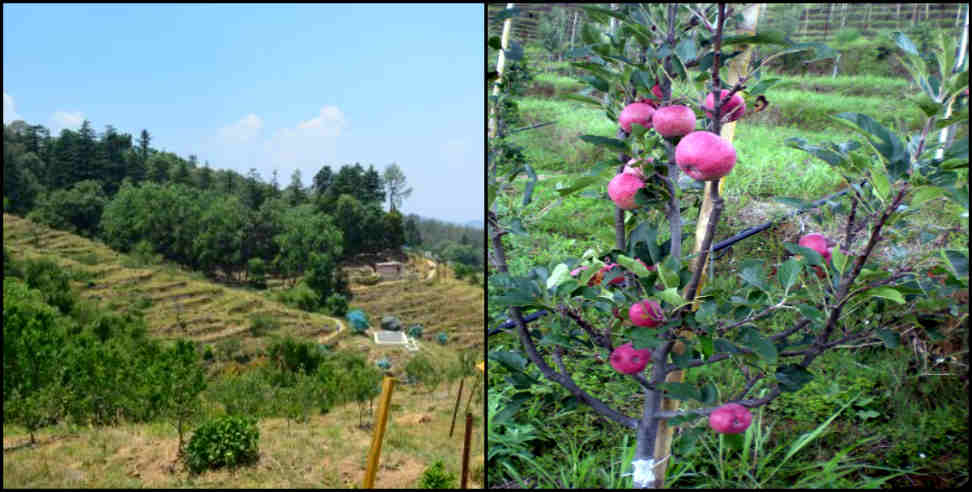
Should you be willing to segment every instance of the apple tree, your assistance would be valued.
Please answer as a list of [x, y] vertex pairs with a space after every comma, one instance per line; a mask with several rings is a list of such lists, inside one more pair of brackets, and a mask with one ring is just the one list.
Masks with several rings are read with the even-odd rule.
[[[522, 209], [530, 200], [535, 174], [523, 157], [494, 137], [488, 156], [488, 214], [491, 248], [490, 304], [507, 309], [522, 349], [491, 352], [489, 358], [509, 371], [518, 391], [540, 382], [525, 365], [532, 362], [546, 380], [559, 384], [579, 402], [634, 433], [633, 485], [637, 488], [662, 488], [665, 469], [673, 460], [662, 443], [667, 428], [681, 426], [680, 440], [692, 441], [708, 428], [735, 440], [751, 423], [751, 409], [765, 405], [785, 392], [795, 392], [813, 379], [812, 362], [828, 350], [854, 342], [879, 339], [891, 348], [900, 341], [893, 327], [917, 323], [921, 312], [943, 308], [952, 292], [968, 287], [968, 253], [941, 247], [933, 255], [880, 258], [878, 252], [906, 232], [916, 211], [936, 199], [968, 212], [968, 137], [946, 145], [931, 137], [933, 130], [968, 120], [968, 109], [955, 103], [968, 84], [967, 68], [952, 71], [954, 48], [942, 45], [930, 59], [941, 66], [934, 77], [918, 52], [904, 34], [895, 34], [922, 91], [904, 102], [917, 104], [929, 118], [922, 133], [901, 137], [864, 113], [833, 114], [834, 121], [848, 129], [848, 141], [812, 143], [798, 137], [779, 143], [802, 150], [825, 162], [847, 182], [850, 205], [842, 238], [809, 238], [784, 245], [791, 256], [776, 265], [761, 259], [746, 259], [731, 272], [713, 259], [713, 240], [726, 203], [717, 181], [739, 165], [736, 144], [720, 136], [722, 127], [768, 105], [767, 91], [780, 80], [762, 76], [761, 68], [775, 56], [812, 49], [818, 59], [837, 55], [822, 43], [794, 43], [777, 31], [727, 36], [727, 22], [740, 22], [739, 6], [686, 4], [622, 4], [616, 11], [583, 5], [590, 20], [579, 33], [583, 44], [566, 54], [591, 89], [569, 98], [603, 108], [606, 117], [619, 124], [615, 138], [585, 134], [578, 138], [616, 153], [617, 160], [593, 163], [590, 170], [557, 187], [563, 197], [607, 183], [606, 207], [614, 207], [614, 247], [606, 251], [588, 250], [583, 256], [536, 266], [524, 275], [510, 274], [504, 235], [529, 235]], [[619, 398], [641, 403], [641, 411], [631, 416], [617, 404], [618, 398], [577, 382], [575, 361], [594, 357], [610, 363], [619, 378], [633, 378], [642, 393]], [[711, 383], [681, 383], [682, 372], [716, 364], [742, 375], [745, 385], [733, 395]], [[731, 85], [725, 82], [728, 65], [748, 44], [780, 47], [774, 54], [750, 59]], [[693, 253], [681, 248], [692, 218], [682, 214], [695, 203], [711, 209]], [[525, 173], [531, 178], [521, 198], [506, 192], [515, 176]], [[552, 315], [531, 329], [524, 320], [526, 310], [545, 310]], [[699, 408], [677, 410], [670, 401], [695, 401]], [[728, 289], [720, 277], [735, 276], [741, 287]], [[594, 24], [617, 20], [617, 29], [600, 31]], [[672, 87], [688, 88], [689, 95], [674, 99]], [[497, 201], [505, 201], [507, 214], [497, 214]], [[503, 101], [501, 95], [489, 98], [493, 104]], [[705, 416], [709, 426], [694, 424]]]

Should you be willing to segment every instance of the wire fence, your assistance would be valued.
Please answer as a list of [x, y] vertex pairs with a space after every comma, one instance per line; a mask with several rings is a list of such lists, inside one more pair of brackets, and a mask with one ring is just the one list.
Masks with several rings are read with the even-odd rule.
[[[911, 28], [948, 29], [961, 30], [967, 3], [922, 3], [900, 4], [882, 3], [877, 4], [847, 3], [837, 4], [785, 3], [781, 4], [764, 4], [765, 11], [760, 17], [758, 29], [776, 29], [786, 32], [796, 41], [830, 41], [840, 31], [853, 29], [866, 37], [883, 30], [906, 30]], [[511, 34], [513, 39], [524, 44], [532, 42], [542, 43], [545, 37], [556, 37], [568, 43], [577, 42], [579, 30], [589, 20], [578, 4], [562, 3], [546, 3], [542, 4], [514, 4], [522, 13], [513, 19]], [[489, 36], [500, 35], [503, 22], [496, 16], [507, 7], [505, 3], [490, 3], [487, 10]], [[596, 4], [608, 8], [620, 4]]]

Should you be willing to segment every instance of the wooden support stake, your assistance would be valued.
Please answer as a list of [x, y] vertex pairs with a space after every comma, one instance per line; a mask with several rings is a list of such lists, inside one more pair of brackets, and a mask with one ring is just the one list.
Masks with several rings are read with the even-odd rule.
[[[501, 49], [498, 56], [497, 63], [497, 70], [498, 76], [494, 84], [492, 95], [499, 95], [500, 87], [505, 66], [505, 51], [509, 46], [509, 40], [512, 22], [512, 18], [507, 18], [504, 22], [501, 39]], [[497, 127], [496, 116], [496, 110], [495, 105], [490, 109], [489, 128], [489, 135], [491, 138], [496, 136]], [[507, 9], [514, 9], [514, 3], [507, 3]]]
[[472, 413], [468, 412], [466, 414], [465, 430], [463, 454], [462, 459], [461, 482], [460, 489], [466, 489], [467, 485], [469, 466], [469, 459], [471, 440], [473, 417]]
[[450, 428], [449, 436], [450, 438], [453, 436], [455, 421], [457, 416], [458, 406], [460, 405], [463, 389], [464, 382], [464, 378], [462, 378], [458, 394], [453, 416], [452, 421]]
[[394, 378], [385, 375], [383, 382], [383, 387], [380, 401], [377, 425], [376, 424], [367, 462], [366, 474], [364, 478], [363, 488], [368, 489], [374, 488], [374, 482], [380, 455], [381, 447], [385, 430], [390, 402], [391, 397], [394, 385]]
[[[669, 426], [667, 420], [662, 420], [659, 425], [654, 451], [657, 463], [653, 472], [658, 484], [663, 484], [667, 467], [670, 460], [661, 459], [670, 455], [673, 435], [673, 428]], [[710, 197], [712, 185], [716, 184], [709, 180], [705, 185], [705, 194], [697, 226], [695, 246], [696, 252], [700, 248], [708, 225], [713, 204]], [[736, 83], [746, 71], [752, 54], [752, 46], [748, 46], [743, 54], [730, 61], [728, 78], [727, 82], [731, 85]], [[760, 4], [753, 4], [742, 10], [744, 21], [739, 27], [740, 34], [752, 35], [756, 33]], [[734, 135], [735, 121], [722, 126], [721, 136], [732, 142]], [[662, 400], [661, 411], [678, 411], [678, 400], [666, 398]], [[666, 378], [666, 382], [683, 382], [683, 370], [670, 372]], [[685, 348], [684, 344], [678, 341], [673, 348], [673, 352], [680, 354], [684, 352]], [[724, 179], [720, 179], [717, 184], [720, 195], [722, 195]], [[705, 278], [704, 271], [696, 292], [700, 292]], [[704, 266], [696, 263], [696, 269]], [[696, 302], [694, 309], [698, 306]]]

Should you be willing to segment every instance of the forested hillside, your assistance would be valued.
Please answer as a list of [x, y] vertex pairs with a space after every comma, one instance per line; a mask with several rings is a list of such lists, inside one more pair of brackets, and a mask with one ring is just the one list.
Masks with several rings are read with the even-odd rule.
[[109, 125], [98, 135], [86, 119], [78, 131], [66, 129], [54, 137], [46, 127], [18, 120], [4, 126], [4, 212], [25, 216], [48, 226], [102, 240], [116, 250], [149, 256], [156, 255], [225, 282], [263, 286], [266, 275], [305, 282], [318, 306], [345, 304], [351, 293], [337, 266], [359, 254], [378, 254], [407, 245], [435, 253], [440, 258], [482, 270], [483, 230], [400, 213], [397, 209], [411, 191], [401, 170], [393, 163], [380, 172], [372, 165], [343, 165], [336, 170], [324, 164], [306, 186], [298, 169], [290, 177], [289, 184], [282, 187], [275, 172], [267, 182], [253, 168], [244, 176], [232, 170], [216, 170], [192, 154], [186, 158], [151, 147], [152, 135], [143, 129], [137, 139]]

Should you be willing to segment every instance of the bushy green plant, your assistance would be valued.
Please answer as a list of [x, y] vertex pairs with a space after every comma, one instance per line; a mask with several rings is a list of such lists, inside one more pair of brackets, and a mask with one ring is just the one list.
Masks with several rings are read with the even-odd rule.
[[310, 312], [315, 312], [319, 304], [319, 299], [316, 293], [303, 282], [299, 282], [295, 287], [281, 291], [276, 294], [276, 299], [286, 305]]
[[418, 482], [418, 488], [423, 489], [452, 489], [457, 487], [455, 474], [446, 470], [442, 460], [436, 460], [433, 464], [428, 466], [423, 472]]
[[406, 365], [405, 370], [408, 377], [422, 383], [428, 391], [434, 391], [442, 381], [444, 373], [433, 365], [429, 358], [421, 354], [416, 354]]
[[340, 317], [345, 316], [348, 310], [348, 300], [343, 294], [333, 294], [326, 300], [326, 307], [330, 314]]
[[253, 337], [262, 337], [267, 333], [276, 329], [279, 328], [279, 321], [272, 316], [265, 314], [259, 314], [250, 316], [250, 332]]
[[861, 35], [860, 31], [854, 28], [845, 28], [835, 33], [835, 38], [836, 42], [840, 44], [847, 43], [859, 38]]
[[69, 314], [77, 301], [77, 296], [70, 286], [70, 274], [53, 261], [46, 258], [39, 259], [28, 259], [21, 264], [24, 275], [24, 280], [31, 289], [36, 289], [43, 293], [45, 302], [55, 307], [63, 314]]
[[250, 285], [256, 288], [262, 289], [266, 289], [266, 263], [260, 258], [250, 258], [247, 264], [248, 278]]
[[314, 373], [325, 357], [314, 342], [298, 340], [288, 336], [281, 339], [274, 340], [267, 349], [267, 353], [277, 368], [291, 372], [297, 372]]
[[226, 466], [233, 467], [255, 462], [258, 458], [258, 450], [259, 432], [256, 419], [245, 416], [234, 416], [230, 415], [209, 421], [196, 429], [186, 449], [185, 459], [190, 472], [197, 474], [207, 469], [214, 469]]

